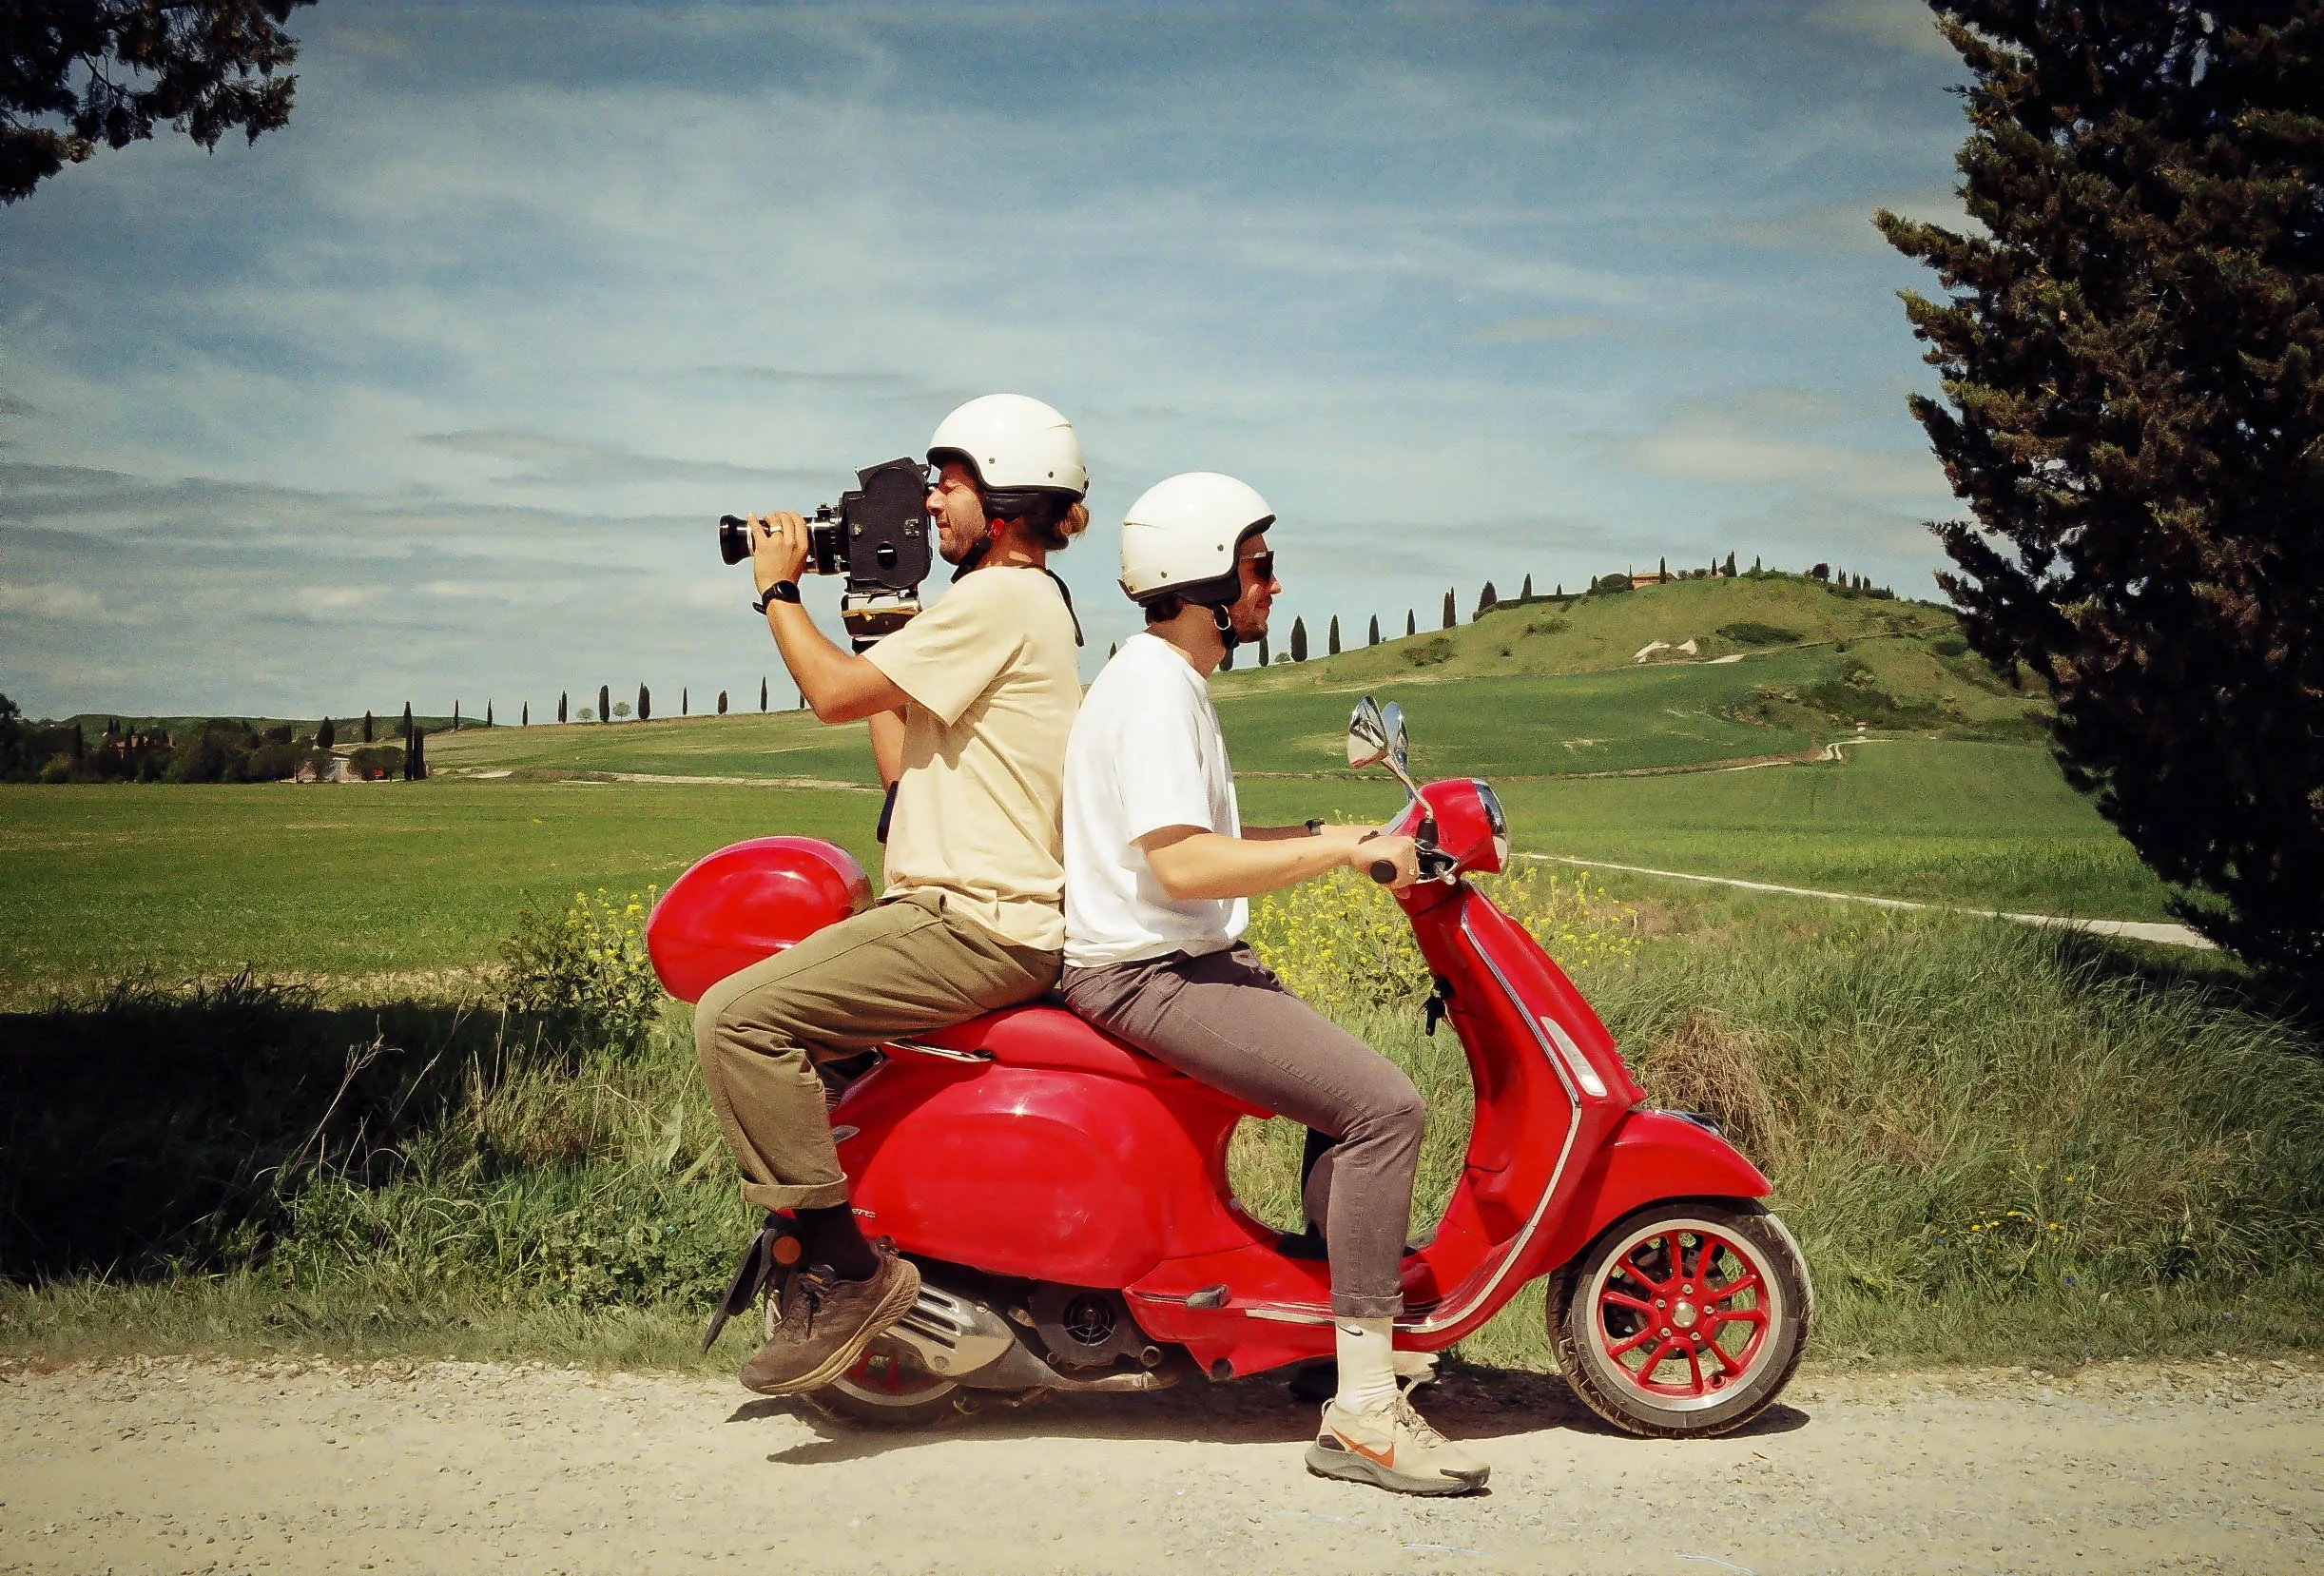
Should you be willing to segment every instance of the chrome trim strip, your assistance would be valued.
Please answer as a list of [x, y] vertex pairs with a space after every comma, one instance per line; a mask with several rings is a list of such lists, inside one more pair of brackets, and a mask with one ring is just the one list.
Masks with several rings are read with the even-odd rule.
[[1500, 986], [1515, 1013], [1528, 1026], [1545, 1061], [1553, 1070], [1573, 1103], [1573, 1118], [1555, 1167], [1533, 1214], [1503, 1253], [1501, 1261], [1484, 1284], [1461, 1308], [1447, 1312], [1442, 1309], [1409, 1327], [1414, 1333], [1430, 1333], [1458, 1323], [1489, 1297], [1505, 1277], [1540, 1226], [1570, 1158], [1580, 1125], [1582, 1100], [1572, 1076], [1543, 1032], [1540, 1023], [1527, 1008], [1489, 952], [1480, 944], [1464, 907], [1461, 921], [1462, 933]]
[[1330, 1325], [1334, 1317], [1327, 1312], [1319, 1313], [1307, 1310], [1276, 1306], [1246, 1306], [1241, 1310], [1248, 1317], [1271, 1322], [1308, 1325]]
[[907, 1040], [900, 1039], [884, 1042], [892, 1048], [906, 1050], [944, 1060], [973, 1063], [990, 1062], [996, 1059], [990, 1051], [965, 1051]]
[[1605, 1098], [1608, 1092], [1603, 1080], [1563, 1025], [1548, 1015], [1537, 1015], [1541, 1025], [1555, 1041], [1568, 1066], [1585, 1090], [1595, 1098]]

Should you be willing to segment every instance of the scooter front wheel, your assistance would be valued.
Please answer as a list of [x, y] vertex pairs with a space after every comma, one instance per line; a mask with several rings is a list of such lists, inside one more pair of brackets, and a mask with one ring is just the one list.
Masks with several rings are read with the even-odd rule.
[[1753, 1204], [1675, 1199], [1646, 1206], [1610, 1226], [1549, 1289], [1549, 1331], [1560, 1369], [1580, 1398], [1604, 1419], [1632, 1433], [1673, 1438], [1722, 1433], [1740, 1427], [1765, 1408], [1787, 1384], [1806, 1348], [1813, 1299], [1805, 1261], [1790, 1233], [1775, 1216]]

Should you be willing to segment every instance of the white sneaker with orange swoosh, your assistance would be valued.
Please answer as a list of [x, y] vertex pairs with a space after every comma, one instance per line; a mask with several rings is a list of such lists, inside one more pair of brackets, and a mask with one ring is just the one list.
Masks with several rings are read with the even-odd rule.
[[1421, 1495], [1453, 1495], [1470, 1492], [1484, 1486], [1490, 1468], [1441, 1436], [1401, 1393], [1379, 1408], [1360, 1414], [1342, 1409], [1335, 1400], [1324, 1404], [1320, 1434], [1305, 1454], [1307, 1469], [1314, 1475], [1366, 1483], [1397, 1492]]

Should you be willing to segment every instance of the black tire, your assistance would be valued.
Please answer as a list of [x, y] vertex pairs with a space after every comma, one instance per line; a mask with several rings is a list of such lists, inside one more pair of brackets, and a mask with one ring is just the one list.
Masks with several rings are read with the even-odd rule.
[[1682, 1199], [1646, 1205], [1607, 1228], [1575, 1262], [1550, 1279], [1548, 1330], [1561, 1372], [1581, 1400], [1604, 1420], [1633, 1434], [1665, 1438], [1711, 1436], [1740, 1428], [1769, 1405], [1789, 1382], [1806, 1348], [1812, 1320], [1812, 1288], [1798, 1245], [1778, 1218], [1755, 1205]]

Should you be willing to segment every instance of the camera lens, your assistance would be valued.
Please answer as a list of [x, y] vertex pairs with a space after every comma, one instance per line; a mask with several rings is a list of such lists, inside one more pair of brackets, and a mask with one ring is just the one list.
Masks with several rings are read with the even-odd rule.
[[736, 564], [752, 555], [752, 548], [747, 526], [742, 518], [730, 515], [722, 516], [719, 522], [719, 541], [722, 559], [728, 565]]

